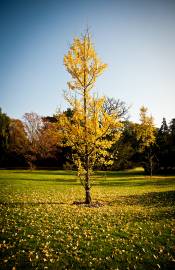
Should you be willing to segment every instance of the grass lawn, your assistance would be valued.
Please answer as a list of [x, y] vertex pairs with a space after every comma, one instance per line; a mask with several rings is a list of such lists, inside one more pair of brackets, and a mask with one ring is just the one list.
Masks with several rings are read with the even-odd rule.
[[92, 191], [92, 198], [94, 202], [100, 202], [102, 207], [86, 207], [82, 205], [73, 205], [74, 201], [84, 200], [84, 191], [74, 172], [58, 171], [9, 171], [1, 170], [0, 175], [0, 269], [75, 269], [171, 269], [175, 266], [175, 176], [155, 176], [151, 179], [140, 170], [136, 170], [121, 172], [97, 172], [94, 177]]

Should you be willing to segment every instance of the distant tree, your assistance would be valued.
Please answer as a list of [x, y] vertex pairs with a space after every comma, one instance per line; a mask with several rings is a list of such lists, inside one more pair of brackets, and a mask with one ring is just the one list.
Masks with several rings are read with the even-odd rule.
[[43, 127], [43, 124], [42, 117], [37, 114], [33, 112], [29, 113], [25, 113], [23, 117], [24, 119], [24, 125], [25, 131], [27, 135], [29, 141], [29, 145], [28, 150], [26, 154], [26, 159], [28, 164], [31, 169], [35, 168], [35, 163], [37, 159], [38, 150], [40, 142], [40, 133]]
[[25, 131], [24, 126], [21, 120], [17, 119], [11, 119], [10, 122], [10, 146], [16, 153], [19, 152], [23, 152], [24, 150], [24, 144], [28, 144], [27, 135]]
[[172, 119], [168, 127], [166, 120], [167, 119], [163, 118], [162, 124], [159, 130], [158, 131], [156, 141], [157, 146], [158, 166], [158, 170], [161, 174], [162, 171], [163, 173], [174, 172], [175, 170], [175, 119]]
[[135, 130], [136, 132], [137, 141], [139, 142], [140, 151], [142, 151], [146, 148], [144, 147], [149, 147], [151, 144], [155, 142], [155, 129], [153, 120], [152, 116], [147, 116], [147, 111], [149, 110], [145, 107], [143, 105], [140, 109], [140, 124], [137, 125]]
[[[44, 163], [47, 167], [52, 166], [62, 169], [64, 169], [63, 168], [67, 162], [68, 154], [69, 156], [71, 155], [70, 150], [71, 152], [71, 147], [63, 147], [60, 141], [60, 137], [58, 136], [60, 127], [59, 128], [57, 116], [56, 114], [52, 116], [43, 117], [42, 119], [43, 119], [44, 126], [42, 134], [44, 134], [44, 138], [41, 145], [42, 148], [41, 153], [41, 158]], [[70, 108], [69, 108], [64, 112], [70, 117], [71, 117], [72, 113]], [[44, 140], [45, 138], [47, 147], [46, 148], [44, 147], [45, 143], [44, 144]], [[71, 165], [68, 167], [70, 168], [72, 164], [73, 164], [71, 159]], [[48, 151], [45, 150], [48, 149]]]
[[171, 138], [173, 144], [175, 144], [175, 118], [173, 118], [170, 123], [169, 127], [169, 131]]
[[169, 127], [170, 143], [169, 141], [170, 147], [169, 146], [170, 151], [168, 152], [170, 152], [169, 157], [169, 165], [171, 169], [171, 171], [175, 171], [175, 118], [173, 118], [170, 123]]
[[38, 149], [38, 154], [39, 154], [41, 158], [46, 159], [50, 157], [54, 157], [57, 150], [57, 147], [59, 139], [57, 129], [57, 119], [54, 117], [50, 118], [46, 117], [48, 118], [42, 118], [42, 125], [38, 134], [38, 138], [39, 138], [37, 145]]
[[64, 113], [59, 116], [59, 119], [61, 128], [60, 132], [63, 134], [64, 144], [66, 146], [71, 146], [73, 153], [73, 160], [77, 167], [80, 180], [85, 189], [85, 203], [90, 204], [91, 202], [91, 196], [90, 191], [91, 185], [90, 176], [96, 161], [97, 162], [106, 163], [111, 162], [108, 150], [117, 138], [119, 138], [121, 124], [113, 113], [109, 114], [104, 109], [105, 98], [97, 98], [89, 94], [94, 85], [97, 78], [103, 71], [106, 67], [97, 56], [90, 39], [89, 33], [87, 33], [80, 38], [75, 39], [68, 52], [64, 57], [64, 65], [72, 77], [72, 81], [68, 82], [69, 89], [78, 95], [77, 96], [71, 95], [69, 91], [66, 96], [67, 100], [73, 113], [71, 118]]
[[167, 134], [169, 133], [169, 129], [166, 121], [166, 118], [163, 118], [162, 124], [159, 131], [160, 133], [168, 135]]
[[12, 119], [10, 120], [9, 133], [9, 157], [9, 165], [14, 167], [17, 166], [25, 166], [25, 156], [28, 150], [29, 145], [29, 141], [26, 134], [23, 123], [18, 119]]
[[24, 118], [24, 122], [25, 130], [27, 134], [29, 141], [34, 145], [36, 144], [39, 139], [39, 135], [41, 130], [43, 126], [43, 124], [42, 117], [37, 114], [38, 113], [32, 112], [30, 113], [25, 113], [23, 117]]
[[161, 172], [165, 173], [174, 172], [175, 170], [175, 119], [172, 119], [169, 124], [169, 126], [167, 125], [166, 120], [167, 119], [163, 118], [162, 124], [158, 132], [156, 140], [157, 147], [158, 165], [158, 170], [161, 174]]
[[119, 170], [128, 169], [134, 167], [136, 162], [137, 162], [137, 142], [135, 134], [135, 124], [130, 121], [126, 121], [124, 122], [123, 123], [123, 128], [122, 133], [118, 141], [113, 145], [111, 150], [114, 156], [114, 162], [112, 166], [112, 169], [115, 170]]
[[0, 166], [4, 166], [7, 158], [7, 154], [9, 146], [9, 131], [10, 119], [6, 114], [2, 112], [1, 107], [0, 110]]
[[121, 119], [119, 120], [124, 121], [128, 120], [128, 115], [129, 107], [126, 105], [127, 104], [119, 99], [112, 98], [106, 97], [104, 103], [104, 110], [109, 114], [116, 114], [117, 119]]
[[156, 139], [156, 129], [154, 125], [153, 117], [147, 115], [147, 111], [148, 109], [143, 106], [142, 106], [140, 110], [140, 124], [136, 124], [135, 127], [135, 132], [138, 144], [138, 151], [139, 149], [140, 153], [143, 153], [145, 160], [144, 164], [146, 171], [148, 171], [152, 177], [152, 175], [155, 155], [154, 151], [154, 147]]
[[26, 158], [31, 169], [34, 168], [38, 161], [45, 160], [49, 158], [53, 158], [56, 154], [58, 141], [57, 123], [57, 119], [54, 117], [42, 117], [37, 114], [33, 112], [31, 113], [26, 113], [24, 116], [24, 123], [25, 131], [27, 135], [29, 142], [28, 150], [26, 153]]
[[169, 128], [168, 126], [165, 118], [164, 117], [160, 128], [157, 133], [156, 140], [157, 149], [158, 165], [158, 171], [167, 171], [169, 160], [169, 150], [170, 152], [169, 145], [170, 137], [169, 132]]

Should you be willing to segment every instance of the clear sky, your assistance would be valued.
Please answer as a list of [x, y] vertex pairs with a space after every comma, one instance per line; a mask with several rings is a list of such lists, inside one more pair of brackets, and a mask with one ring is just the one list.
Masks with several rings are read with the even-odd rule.
[[168, 123], [175, 115], [175, 1], [171, 0], [76, 0], [4, 0], [0, 0], [0, 108], [12, 118], [22, 118], [24, 113], [34, 111], [41, 115], [52, 115], [58, 107], [66, 108], [62, 92], [67, 88], [67, 82], [70, 78], [63, 65], [63, 57], [67, 52], [74, 37], [80, 35], [89, 25], [96, 51], [104, 63], [108, 63], [108, 68], [102, 76], [98, 78], [96, 85], [96, 91], [101, 95], [117, 98], [131, 105], [130, 114], [132, 121], [138, 121], [139, 108], [144, 104], [154, 117], [156, 125], [160, 125], [162, 118], [166, 117]]

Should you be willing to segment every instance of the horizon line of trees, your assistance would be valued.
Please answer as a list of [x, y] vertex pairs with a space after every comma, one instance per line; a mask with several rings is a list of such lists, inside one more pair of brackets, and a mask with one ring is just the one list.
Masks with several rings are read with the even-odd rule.
[[[65, 112], [59, 112], [52, 116], [48, 116], [42, 117], [33, 112], [24, 114], [23, 121], [18, 119], [12, 119], [0, 109], [0, 168], [26, 168], [33, 169], [37, 168], [58, 169], [69, 169], [74, 170], [76, 168], [72, 159], [72, 150], [70, 146], [65, 147], [61, 144], [59, 136], [59, 119], [60, 115], [65, 115], [71, 119], [73, 112], [69, 107]], [[110, 151], [113, 156], [113, 164], [98, 163], [94, 165], [94, 169], [109, 170], [122, 170], [142, 166], [147, 174], [162, 173], [170, 173], [175, 171], [175, 118], [173, 118], [168, 125], [164, 117], [160, 128], [155, 128], [151, 117], [147, 117], [147, 111], [143, 106], [140, 112], [140, 123], [135, 123], [129, 121], [128, 114], [129, 109], [124, 102], [110, 98], [106, 98], [104, 105], [106, 111], [110, 114], [110, 111], [115, 111], [123, 125], [120, 138], [112, 145]]]

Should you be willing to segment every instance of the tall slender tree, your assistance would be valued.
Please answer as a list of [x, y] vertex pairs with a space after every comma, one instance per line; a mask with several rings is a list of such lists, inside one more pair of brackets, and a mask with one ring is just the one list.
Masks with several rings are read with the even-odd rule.
[[150, 174], [152, 177], [153, 167], [153, 161], [155, 156], [154, 154], [153, 147], [155, 143], [156, 139], [156, 129], [154, 125], [154, 121], [152, 116], [148, 116], [147, 113], [148, 109], [146, 107], [142, 106], [140, 109], [140, 124], [136, 124], [135, 127], [136, 136], [138, 143], [138, 149], [143, 155], [146, 162], [144, 162], [145, 168]]
[[65, 96], [72, 110], [72, 114], [71, 118], [64, 113], [59, 116], [59, 120], [64, 140], [64, 145], [71, 147], [73, 152], [73, 159], [78, 169], [78, 174], [85, 189], [85, 203], [90, 204], [91, 202], [91, 192], [90, 194], [91, 183], [90, 178], [95, 162], [99, 162], [108, 163], [112, 162], [111, 157], [109, 159], [109, 154], [108, 150], [116, 139], [119, 137], [121, 124], [114, 113], [109, 113], [104, 110], [104, 106], [105, 98], [98, 98], [91, 94], [91, 91], [96, 81], [97, 77], [101, 75], [107, 65], [102, 63], [98, 57], [93, 46], [89, 33], [87, 32], [79, 38], [75, 38], [68, 52], [64, 57], [64, 64], [72, 79], [68, 84], [69, 89]]

